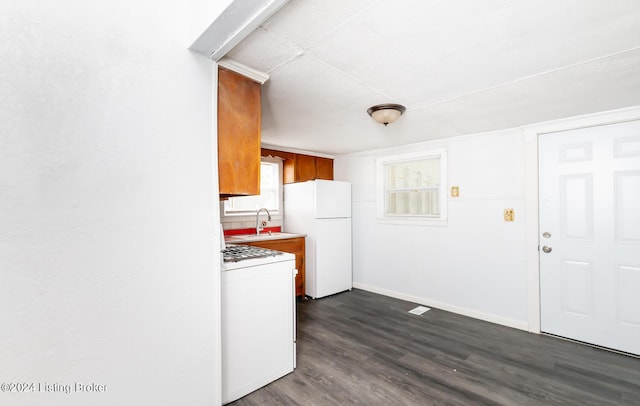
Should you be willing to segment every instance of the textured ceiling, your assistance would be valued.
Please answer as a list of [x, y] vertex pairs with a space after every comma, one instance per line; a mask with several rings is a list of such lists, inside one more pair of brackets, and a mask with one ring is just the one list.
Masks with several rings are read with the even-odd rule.
[[[263, 144], [333, 154], [346, 153], [511, 127], [640, 104], [640, 0], [547, 0], [541, 1], [519, 0], [381, 0], [291, 0], [275, 14], [228, 53], [225, 57], [270, 74], [270, 79], [263, 87]], [[393, 102], [405, 105], [408, 111], [396, 122], [385, 127], [373, 121], [365, 112], [373, 104]]]

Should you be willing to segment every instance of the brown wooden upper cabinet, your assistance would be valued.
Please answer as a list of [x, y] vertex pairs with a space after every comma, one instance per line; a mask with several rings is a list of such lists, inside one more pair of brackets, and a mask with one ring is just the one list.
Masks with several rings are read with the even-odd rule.
[[[312, 180], [316, 178], [316, 157], [305, 155], [297, 154], [295, 158], [294, 175], [293, 182], [303, 182], [308, 180]], [[287, 182], [285, 179], [285, 183], [290, 183], [292, 182]]]
[[316, 179], [333, 180], [333, 159], [299, 154], [295, 154], [294, 160], [285, 160], [284, 165], [284, 183], [288, 183], [303, 182]]
[[218, 72], [218, 150], [219, 192], [221, 198], [236, 196], [256, 195], [260, 194], [261, 120], [261, 85], [253, 80], [232, 71], [219, 67]]
[[334, 180], [333, 167], [333, 159], [289, 152], [266, 149], [262, 149], [262, 156], [275, 156], [283, 159], [283, 182], [286, 184], [318, 179], [330, 180]]
[[320, 157], [316, 157], [316, 179], [330, 180], [334, 180], [333, 163], [333, 159]]

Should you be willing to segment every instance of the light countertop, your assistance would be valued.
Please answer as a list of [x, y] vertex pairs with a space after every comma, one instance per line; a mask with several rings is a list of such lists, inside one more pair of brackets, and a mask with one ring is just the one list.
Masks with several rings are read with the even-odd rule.
[[264, 232], [259, 235], [253, 234], [239, 235], [235, 235], [225, 236], [225, 242], [233, 244], [234, 243], [239, 243], [260, 241], [273, 240], [285, 239], [294, 238], [305, 237], [305, 234], [290, 233], [282, 232]]

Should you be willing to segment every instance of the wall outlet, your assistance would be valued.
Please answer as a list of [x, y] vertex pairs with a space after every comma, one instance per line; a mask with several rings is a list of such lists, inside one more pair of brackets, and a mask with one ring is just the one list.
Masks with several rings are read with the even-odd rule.
[[514, 214], [514, 209], [510, 208], [511, 209], [505, 209], [504, 212], [504, 221], [509, 222], [513, 222], [514, 220], [515, 215]]
[[451, 197], [459, 197], [459, 187], [457, 186], [452, 186], [451, 189]]

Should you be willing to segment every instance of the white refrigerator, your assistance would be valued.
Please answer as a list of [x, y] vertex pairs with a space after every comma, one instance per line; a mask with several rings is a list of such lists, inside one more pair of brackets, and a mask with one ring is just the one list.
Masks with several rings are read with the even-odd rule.
[[306, 234], [305, 245], [305, 294], [315, 299], [352, 289], [351, 186], [349, 182], [320, 180], [288, 184], [284, 188], [284, 228], [286, 232]]

